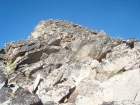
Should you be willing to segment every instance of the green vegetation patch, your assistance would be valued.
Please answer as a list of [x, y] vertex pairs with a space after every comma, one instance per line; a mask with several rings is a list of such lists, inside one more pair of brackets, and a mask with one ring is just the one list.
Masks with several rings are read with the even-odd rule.
[[116, 73], [115, 73], [110, 76], [110, 78], [115, 76], [118, 75], [122, 74], [124, 71], [120, 71]]

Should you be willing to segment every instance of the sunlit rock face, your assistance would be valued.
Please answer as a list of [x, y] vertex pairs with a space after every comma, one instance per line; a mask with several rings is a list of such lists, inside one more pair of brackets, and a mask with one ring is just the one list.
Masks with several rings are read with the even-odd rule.
[[125, 40], [118, 38], [114, 38], [106, 34], [103, 30], [99, 32], [97, 31], [86, 28], [83, 26], [66, 21], [60, 20], [42, 20], [35, 28], [27, 40], [12, 41], [4, 45], [4, 46], [0, 51], [0, 104], [5, 105], [69, 105], [132, 105], [136, 105], [140, 104], [140, 63], [140, 43], [138, 39], [132, 38]]

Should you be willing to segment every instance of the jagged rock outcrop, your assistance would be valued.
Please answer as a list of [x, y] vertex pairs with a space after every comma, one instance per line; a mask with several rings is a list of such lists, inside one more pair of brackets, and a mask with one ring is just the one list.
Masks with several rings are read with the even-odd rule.
[[113, 38], [109, 36], [103, 31], [98, 32], [73, 23], [67, 21], [55, 20], [42, 20], [36, 27], [27, 40], [14, 41], [9, 43], [5, 44], [4, 48], [0, 50], [0, 103], [4, 105], [86, 105], [122, 105], [120, 104], [128, 105], [132, 105], [133, 102], [136, 105], [140, 104], [140, 63], [140, 42], [135, 38], [124, 40], [120, 38]]
[[139, 68], [140, 66], [139, 61], [140, 63], [140, 51], [134, 48], [132, 49], [127, 45], [125, 44], [127, 43], [122, 43], [124, 44], [121, 44], [113, 48], [110, 53], [107, 54], [105, 59], [103, 59], [101, 63], [96, 69], [98, 73], [97, 72], [96, 79], [97, 79], [101, 81], [103, 81], [107, 79], [113, 75], [115, 73], [122, 71], [122, 72], [125, 71]]

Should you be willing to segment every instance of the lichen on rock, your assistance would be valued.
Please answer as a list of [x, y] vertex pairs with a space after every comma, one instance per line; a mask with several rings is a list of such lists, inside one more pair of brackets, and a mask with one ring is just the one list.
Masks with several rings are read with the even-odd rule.
[[136, 105], [140, 104], [140, 80], [140, 49], [140, 42], [135, 38], [131, 38], [127, 40], [124, 40], [120, 38], [114, 38], [107, 35], [102, 29], [100, 32], [86, 28], [82, 26], [71, 22], [60, 20], [41, 20], [38, 24], [33, 31], [29, 36], [27, 40], [23, 40], [13, 41], [5, 44], [4, 48], [0, 49], [0, 79], [1, 77], [0, 86], [0, 104], [19, 105], [19, 104], [30, 105], [109, 105], [107, 104], [115, 105], [119, 105], [123, 104], [128, 105], [134, 103]]

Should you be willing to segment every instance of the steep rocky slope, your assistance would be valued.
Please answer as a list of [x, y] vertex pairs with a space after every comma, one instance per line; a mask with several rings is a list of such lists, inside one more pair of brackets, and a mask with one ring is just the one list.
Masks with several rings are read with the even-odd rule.
[[0, 103], [3, 105], [140, 105], [140, 43], [137, 39], [133, 38], [126, 40], [119, 38], [113, 38], [109, 36], [103, 31], [98, 32], [73, 23], [67, 21], [55, 20], [42, 20], [36, 27], [27, 40], [14, 41], [6, 44], [3, 49], [0, 49]]

